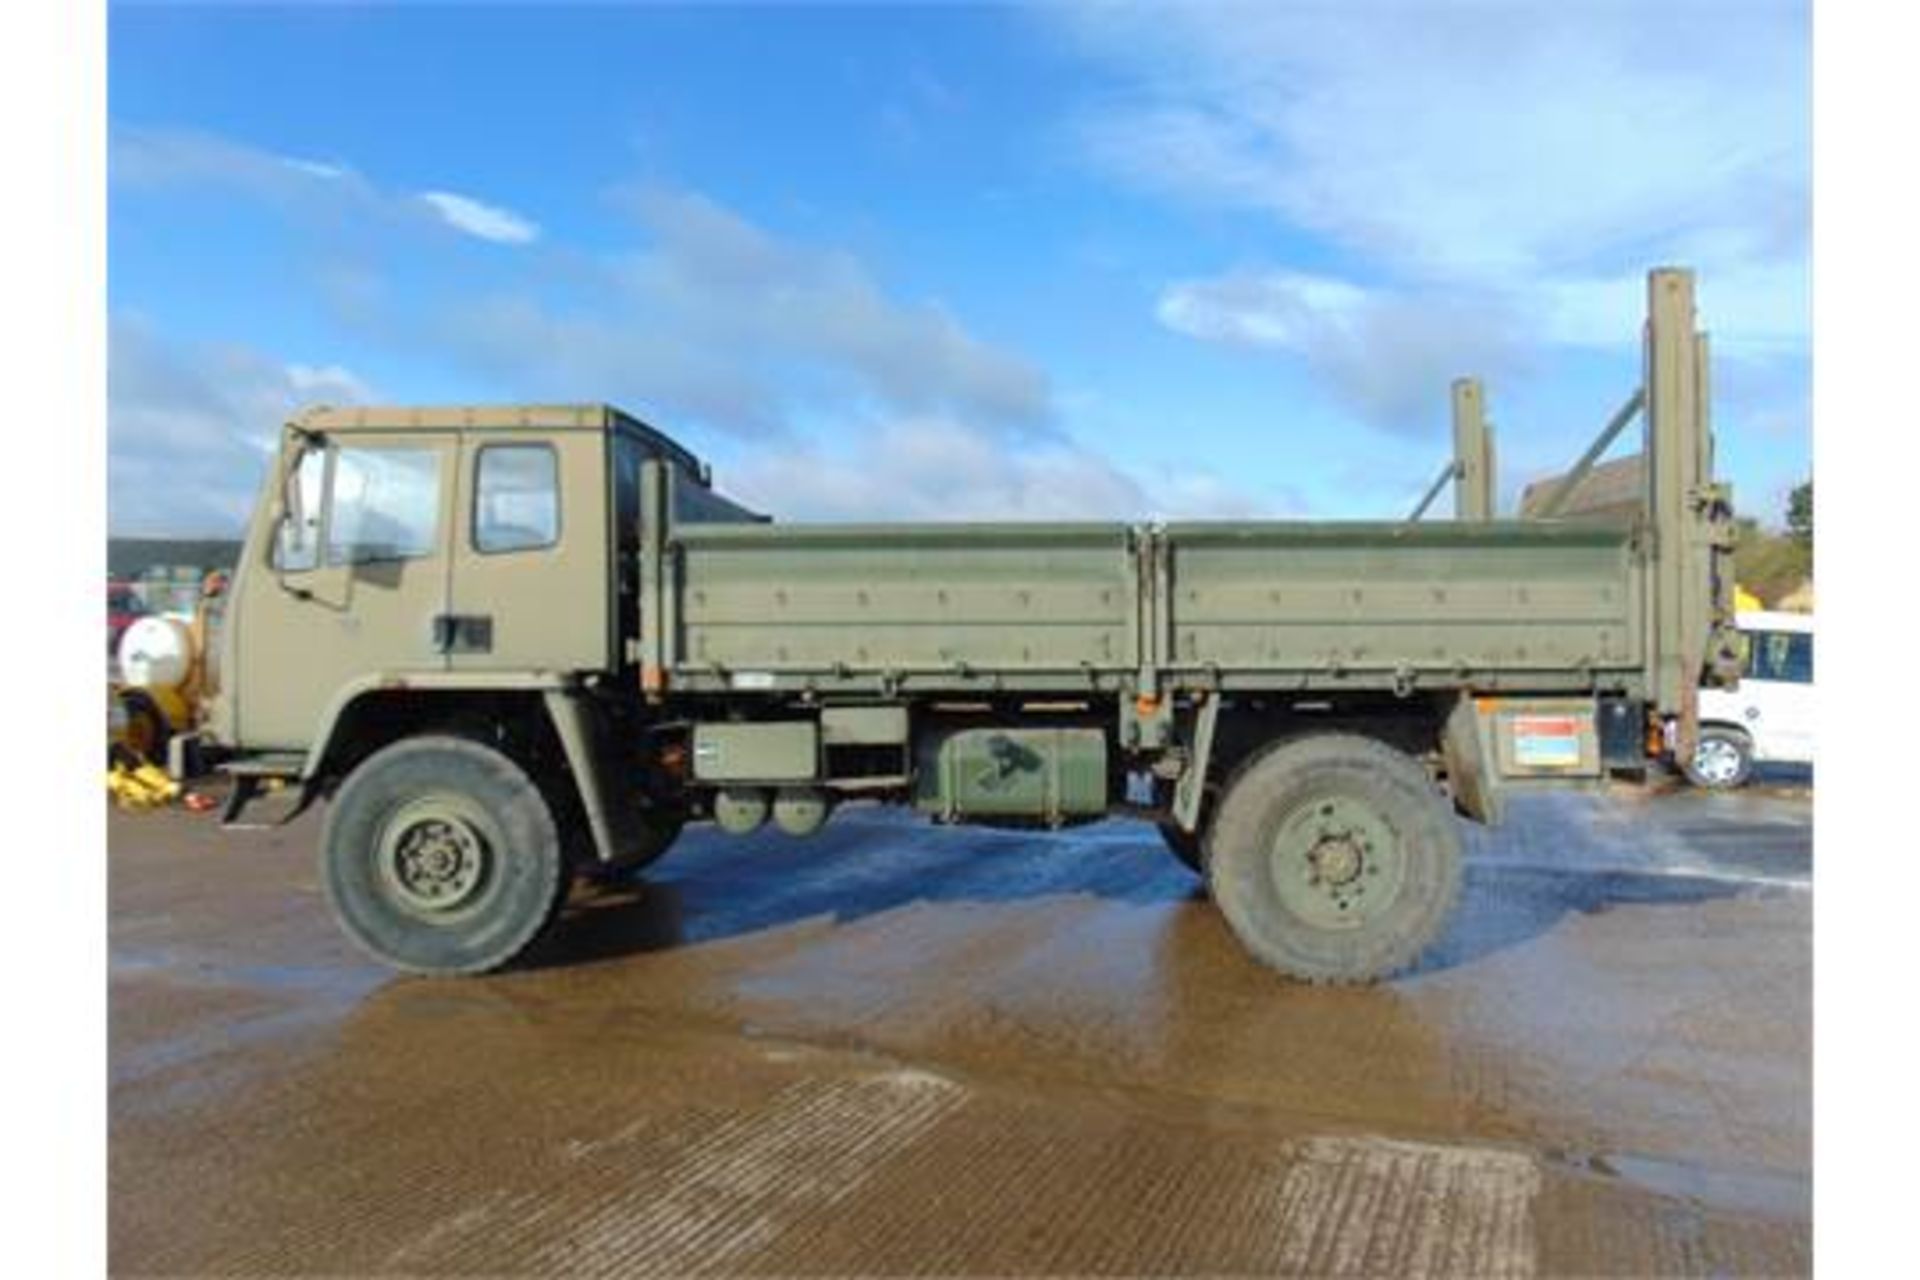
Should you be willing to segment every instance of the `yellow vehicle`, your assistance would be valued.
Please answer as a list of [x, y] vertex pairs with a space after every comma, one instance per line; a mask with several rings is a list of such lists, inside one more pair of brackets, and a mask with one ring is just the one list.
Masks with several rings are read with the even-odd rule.
[[109, 741], [140, 760], [166, 764], [169, 744], [177, 736], [199, 726], [200, 700], [208, 682], [206, 638], [210, 612], [217, 609], [224, 592], [225, 574], [210, 574], [193, 615], [151, 614], [135, 620], [122, 634], [116, 655], [117, 678], [109, 683]]

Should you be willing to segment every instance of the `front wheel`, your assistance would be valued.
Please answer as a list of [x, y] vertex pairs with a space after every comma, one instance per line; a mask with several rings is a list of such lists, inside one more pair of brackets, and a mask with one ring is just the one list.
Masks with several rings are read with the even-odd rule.
[[1210, 833], [1206, 863], [1211, 892], [1238, 938], [1257, 958], [1285, 974], [1314, 983], [1364, 983], [1384, 977], [1412, 963], [1437, 937], [1455, 906], [1461, 883], [1461, 841], [1455, 819], [1420, 763], [1379, 741], [1354, 735], [1325, 734], [1295, 740], [1263, 753], [1244, 766], [1227, 785]]
[[556, 914], [566, 885], [565, 860], [553, 816], [539, 788], [515, 762], [490, 747], [454, 736], [428, 736], [402, 741], [373, 754], [353, 771], [331, 804], [322, 838], [322, 880], [336, 918], [350, 937], [377, 958], [399, 969], [426, 974], [475, 974], [506, 964], [525, 949]]
[[1730, 790], [1744, 785], [1752, 774], [1752, 741], [1743, 733], [1734, 729], [1709, 725], [1700, 727], [1696, 748], [1691, 759], [1684, 766], [1685, 775], [1697, 787], [1713, 790]]

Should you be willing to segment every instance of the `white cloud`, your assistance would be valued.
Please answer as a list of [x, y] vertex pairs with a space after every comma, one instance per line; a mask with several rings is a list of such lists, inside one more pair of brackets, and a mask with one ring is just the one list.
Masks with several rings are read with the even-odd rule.
[[287, 364], [241, 344], [170, 342], [139, 316], [117, 313], [110, 317], [108, 356], [108, 501], [110, 527], [116, 534], [235, 535], [244, 524], [280, 426], [296, 409], [317, 403], [350, 404], [373, 399], [370, 389], [350, 371], [335, 365]]
[[[1630, 347], [1637, 329], [1644, 269], [1668, 263], [1698, 266], [1711, 325], [1723, 349], [1804, 350], [1808, 334], [1807, 233], [1810, 206], [1809, 43], [1805, 5], [1758, 1], [1738, 7], [1645, 0], [1550, 5], [1500, 0], [1459, 4], [1074, 6], [1063, 23], [1082, 49], [1117, 73], [1113, 87], [1081, 113], [1075, 135], [1096, 163], [1136, 184], [1181, 200], [1261, 212], [1356, 261], [1376, 289], [1524, 311], [1542, 341]], [[1289, 331], [1316, 322], [1266, 306], [1206, 308], [1189, 281], [1161, 298], [1161, 319], [1198, 337], [1263, 342], [1267, 324]], [[1285, 291], [1309, 311], [1351, 312], [1350, 296], [1308, 297], [1294, 286]], [[1241, 281], [1230, 273], [1215, 282], [1213, 302]]]
[[1514, 310], [1492, 296], [1442, 296], [1363, 289], [1343, 280], [1297, 272], [1241, 269], [1215, 277], [1177, 281], [1162, 290], [1155, 313], [1166, 327], [1196, 338], [1283, 353], [1303, 359], [1334, 395], [1372, 424], [1408, 435], [1427, 434], [1452, 379], [1469, 371], [1488, 378], [1514, 372], [1527, 363], [1521, 328]]
[[500, 244], [526, 245], [540, 237], [540, 227], [522, 214], [463, 195], [442, 190], [400, 195], [382, 188], [345, 163], [288, 156], [221, 137], [189, 130], [118, 126], [109, 139], [110, 179], [121, 187], [221, 188], [240, 191], [307, 216], [321, 209], [344, 209], [366, 217], [403, 222], [419, 221]]
[[1742, 259], [1796, 252], [1803, 238], [1809, 176], [1808, 45], [1803, 6], [1757, 2], [1739, 8], [1642, 0], [1545, 6], [1516, 1], [1467, 4], [1095, 6], [1073, 10], [1074, 28], [1090, 49], [1128, 72], [1127, 88], [1083, 120], [1084, 137], [1101, 160], [1139, 182], [1213, 201], [1263, 209], [1412, 275], [1510, 279], [1528, 271], [1578, 272], [1681, 244]]
[[[1374, 425], [1410, 435], [1428, 432], [1452, 378], [1469, 374], [1500, 381], [1530, 371], [1541, 347], [1631, 350], [1647, 307], [1643, 274], [1538, 280], [1532, 288], [1462, 285], [1451, 288], [1361, 288], [1346, 281], [1294, 271], [1239, 268], [1214, 276], [1173, 281], [1161, 290], [1154, 312], [1164, 327], [1197, 339], [1300, 358], [1335, 396]], [[1806, 272], [1794, 263], [1779, 263], [1699, 280], [1699, 309], [1713, 337], [1716, 363], [1742, 382], [1795, 388], [1806, 342]], [[1803, 404], [1786, 403], [1755, 411], [1763, 421], [1807, 420]], [[1785, 365], [1762, 377], [1751, 372], [1757, 366], [1778, 366]]]
[[[115, 181], [127, 184], [215, 185], [287, 208], [290, 223], [316, 239], [320, 299], [346, 325], [400, 355], [464, 371], [465, 399], [615, 401], [700, 444], [717, 436], [757, 442], [754, 462], [740, 474], [759, 477], [769, 510], [943, 512], [956, 517], [1024, 512], [1065, 516], [1147, 509], [1145, 496], [1126, 475], [1064, 438], [1049, 378], [1022, 355], [975, 334], [937, 300], [898, 297], [847, 251], [778, 236], [698, 193], [657, 187], [621, 192], [634, 231], [627, 247], [593, 254], [553, 247], [492, 262], [484, 291], [459, 287], [463, 273], [436, 272], [434, 241], [402, 232], [404, 220], [464, 219], [467, 233], [507, 231], [445, 191], [401, 199], [381, 194], [346, 166], [297, 161], [201, 135], [122, 130], [116, 139]], [[258, 470], [233, 443], [245, 423], [268, 433], [293, 401], [366, 398], [350, 372], [330, 365], [283, 364], [237, 348], [178, 348], [131, 321], [116, 321], [116, 408], [110, 435], [116, 522], [192, 527], [239, 518]], [[795, 443], [794, 422], [828, 422], [846, 449], [818, 451]], [[437, 291], [389, 287], [389, 281], [424, 270], [456, 284]], [[190, 471], [196, 482], [182, 489], [158, 478]]]
[[[1752, 357], [1804, 355], [1809, 341], [1811, 316], [1809, 272], [1805, 260], [1793, 259], [1703, 269], [1698, 279], [1697, 305], [1719, 353]], [[1609, 277], [1572, 277], [1540, 281], [1531, 300], [1542, 339], [1564, 345], [1594, 347], [1619, 346], [1634, 339], [1647, 306], [1644, 273], [1625, 272]], [[1700, 261], [1698, 254], [1683, 260]]]
[[215, 188], [241, 191], [254, 197], [286, 204], [316, 199], [357, 202], [366, 207], [376, 206], [382, 199], [364, 179], [344, 165], [286, 156], [216, 136], [188, 130], [116, 125], [109, 138], [109, 175], [114, 185], [129, 188]]
[[[1451, 377], [1474, 372], [1509, 385], [1553, 348], [1604, 351], [1630, 361], [1639, 341], [1647, 268], [1671, 264], [1698, 268], [1700, 312], [1721, 363], [1776, 364], [1788, 405], [1740, 407], [1759, 422], [1798, 410], [1809, 341], [1810, 102], [1807, 10], [1803, 3], [1673, 4], [1666, 0], [1587, 0], [1555, 5], [1495, 0], [1443, 4], [1384, 0], [1358, 5], [1083, 5], [1055, 10], [1057, 28], [1107, 72], [1100, 95], [1083, 101], [1070, 138], [1096, 166], [1170, 200], [1265, 215], [1278, 234], [1268, 258], [1165, 284], [1154, 308], [1162, 325], [1190, 336], [1300, 363], [1366, 421], [1411, 433], [1431, 424]], [[1296, 248], [1342, 264], [1335, 273], [1303, 273], [1286, 259]]]
[[435, 210], [447, 224], [470, 235], [496, 243], [518, 245], [531, 243], [539, 237], [540, 229], [536, 224], [509, 210], [456, 193], [429, 191], [420, 194], [419, 199]]
[[311, 176], [330, 180], [349, 177], [349, 170], [341, 165], [292, 157], [283, 157], [281, 162], [294, 169]]
[[1207, 473], [1170, 470], [1150, 488], [1096, 452], [1071, 441], [1011, 438], [943, 416], [899, 418], [861, 431], [831, 450], [809, 445], [757, 450], [717, 477], [723, 490], [784, 520], [1093, 520], [1254, 515], [1266, 513], [1268, 506]]
[[627, 195], [641, 239], [630, 251], [567, 260], [567, 290], [533, 277], [512, 292], [455, 301], [411, 326], [415, 340], [453, 352], [471, 366], [510, 381], [516, 396], [602, 396], [732, 435], [778, 436], [799, 413], [824, 406], [881, 417], [941, 414], [994, 430], [1045, 435], [1053, 431], [1054, 400], [1045, 374], [1017, 354], [979, 338], [936, 302], [893, 298], [854, 257], [842, 251], [782, 239], [699, 194], [655, 188]]
[[1307, 350], [1327, 327], [1348, 323], [1368, 302], [1367, 292], [1345, 281], [1293, 271], [1239, 271], [1212, 278], [1177, 281], [1161, 292], [1155, 316], [1168, 328], [1202, 339], [1260, 347]]
[[415, 221], [506, 244], [529, 245], [541, 230], [521, 214], [449, 191], [390, 196], [343, 163], [301, 160], [201, 133], [122, 126], [112, 137], [112, 179], [122, 187], [209, 187], [241, 192], [287, 209], [291, 220], [328, 240], [321, 266], [327, 298], [348, 322], [428, 356], [459, 361], [515, 398], [608, 398], [694, 418], [709, 428], [733, 434], [774, 435], [801, 409], [835, 404], [894, 415], [942, 413], [1000, 430], [1050, 433], [1055, 409], [1046, 374], [1020, 355], [976, 336], [936, 300], [897, 298], [849, 252], [783, 239], [698, 193], [656, 186], [621, 193], [636, 228], [631, 247], [598, 255], [557, 250], [498, 265], [506, 280], [479, 295], [444, 292], [424, 297], [382, 287], [387, 268], [414, 267], [423, 244], [394, 238], [394, 225]]

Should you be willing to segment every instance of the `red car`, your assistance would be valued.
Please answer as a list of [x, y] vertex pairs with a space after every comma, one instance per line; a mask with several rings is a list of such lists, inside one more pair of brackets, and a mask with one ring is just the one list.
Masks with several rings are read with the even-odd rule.
[[107, 587], [108, 651], [110, 656], [116, 652], [124, 632], [136, 621], [147, 613], [147, 609], [129, 583], [109, 581]]

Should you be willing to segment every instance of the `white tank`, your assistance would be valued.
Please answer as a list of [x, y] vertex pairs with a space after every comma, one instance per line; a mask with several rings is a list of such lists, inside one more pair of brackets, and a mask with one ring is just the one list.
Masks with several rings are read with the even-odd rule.
[[122, 678], [127, 684], [143, 688], [170, 688], [180, 685], [190, 672], [193, 656], [191, 632], [186, 620], [166, 615], [151, 615], [135, 621], [123, 634], [117, 655]]

